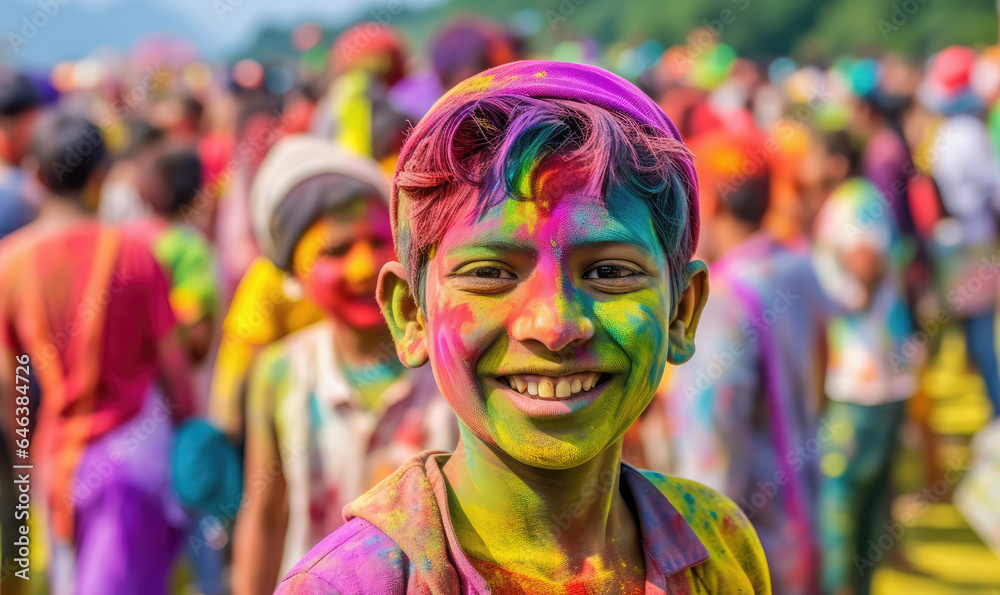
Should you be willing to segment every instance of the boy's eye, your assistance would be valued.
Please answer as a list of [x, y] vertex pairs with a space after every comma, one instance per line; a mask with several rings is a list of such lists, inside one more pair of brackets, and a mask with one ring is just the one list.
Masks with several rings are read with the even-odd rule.
[[601, 291], [611, 293], [622, 293], [639, 290], [645, 287], [649, 277], [643, 270], [636, 266], [616, 263], [604, 263], [593, 267], [582, 276], [591, 286]]
[[466, 274], [479, 278], [488, 279], [515, 279], [514, 275], [508, 271], [498, 266], [488, 266], [477, 268]]
[[505, 291], [515, 285], [518, 279], [516, 275], [505, 265], [490, 263], [477, 263], [459, 269], [450, 276], [456, 287], [473, 293], [490, 294]]
[[625, 267], [617, 265], [602, 265], [592, 269], [585, 275], [584, 279], [606, 279], [627, 277], [636, 274], [635, 272]]

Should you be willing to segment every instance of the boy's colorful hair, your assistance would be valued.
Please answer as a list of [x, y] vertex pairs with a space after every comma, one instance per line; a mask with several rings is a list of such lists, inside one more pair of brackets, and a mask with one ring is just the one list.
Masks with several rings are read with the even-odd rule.
[[489, 208], [508, 198], [524, 199], [523, 186], [539, 163], [551, 155], [581, 164], [591, 172], [589, 191], [604, 197], [615, 191], [644, 200], [649, 206], [655, 229], [670, 264], [671, 294], [675, 304], [684, 287], [681, 274], [696, 247], [698, 235], [698, 189], [691, 156], [671, 121], [654, 102], [626, 80], [593, 66], [543, 61], [520, 61], [493, 68], [463, 82], [442, 97], [414, 129], [400, 153], [392, 189], [392, 228], [398, 254], [419, 302], [423, 300], [424, 269], [435, 248], [451, 225], [482, 216]]

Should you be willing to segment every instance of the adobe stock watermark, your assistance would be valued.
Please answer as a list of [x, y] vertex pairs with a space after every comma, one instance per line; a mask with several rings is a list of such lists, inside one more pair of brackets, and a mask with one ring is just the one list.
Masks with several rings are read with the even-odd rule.
[[918, 504], [915, 511], [907, 511], [902, 514], [899, 520], [883, 523], [882, 532], [877, 538], [868, 540], [864, 558], [856, 553], [852, 560], [859, 575], [864, 576], [866, 572], [875, 568], [877, 563], [904, 537], [907, 529], [911, 528], [919, 517], [928, 512], [931, 506], [938, 502], [948, 494], [951, 488], [962, 478], [955, 461], [949, 461], [943, 478], [921, 491], [915, 498]]
[[182, 207], [180, 213], [181, 219], [186, 223], [190, 224], [195, 222], [198, 215], [206, 209], [214, 206], [221, 197], [226, 188], [230, 187], [237, 176], [247, 165], [269, 149], [287, 130], [290, 121], [288, 115], [276, 108], [271, 111], [274, 119], [268, 127], [251, 136], [244, 139], [238, 144], [233, 153], [238, 159], [230, 159], [226, 166], [213, 181], [208, 183], [198, 191], [191, 203]]
[[89, 130], [84, 133], [84, 138], [79, 140], [75, 145], [67, 146], [68, 152], [65, 161], [57, 161], [52, 164], [52, 169], [58, 181], [62, 181], [66, 174], [70, 173], [83, 162], [83, 158], [92, 154], [95, 149], [104, 144], [103, 135], [114, 126], [115, 122], [120, 122], [126, 119], [134, 108], [147, 99], [155, 86], [169, 74], [158, 67], [147, 67], [146, 71], [139, 83], [131, 88], [124, 98], [118, 98], [112, 103], [113, 117], [105, 117], [101, 119], [95, 130]]
[[738, 174], [717, 185], [718, 192], [723, 195], [732, 193], [738, 190], [750, 179], [758, 175], [762, 169], [766, 170], [770, 165], [771, 160], [781, 149], [781, 143], [787, 140], [797, 131], [799, 127], [812, 118], [816, 111], [822, 108], [829, 99], [829, 95], [818, 91], [807, 104], [797, 106], [793, 113], [785, 116], [779, 121], [774, 134], [768, 135], [761, 146], [750, 149], [738, 169]]
[[[785, 462], [791, 469], [792, 473], [798, 474], [810, 463], [818, 458], [823, 449], [823, 445], [829, 442], [835, 434], [842, 432], [843, 426], [842, 422], [825, 418], [821, 423], [815, 436], [809, 438], [802, 444], [796, 445], [794, 449], [785, 455]], [[759, 512], [794, 479], [782, 469], [777, 469], [771, 479], [764, 481], [758, 481], [753, 493], [746, 497], [740, 499], [739, 506], [750, 521]]]
[[369, 13], [372, 20], [360, 24], [354, 28], [351, 39], [341, 40], [341, 48], [344, 53], [345, 58], [350, 59], [364, 50], [382, 33], [384, 28], [389, 26], [394, 17], [401, 12], [403, 8], [401, 0], [389, 0], [384, 8], [372, 9]]
[[[910, 365], [929, 348], [930, 341], [938, 334], [954, 319], [954, 315], [943, 308], [938, 308], [934, 315], [917, 322], [917, 328], [897, 349], [887, 354], [887, 360], [895, 372]], [[995, 253], [991, 258], [982, 257], [975, 274], [948, 291], [944, 298], [954, 311], [961, 311], [963, 307], [971, 301], [977, 301], [977, 295], [986, 290], [992, 295], [996, 290], [998, 276], [1000, 276], [1000, 264]]]
[[686, 384], [682, 390], [689, 404], [698, 396], [708, 390], [735, 364], [737, 360], [745, 355], [748, 345], [756, 344], [767, 330], [776, 323], [780, 316], [786, 313], [801, 297], [790, 287], [776, 291], [769, 305], [758, 314], [751, 314], [748, 320], [741, 325], [742, 340], [733, 340], [728, 348], [716, 353], [708, 364], [698, 368], [693, 383]]
[[751, 0], [729, 0], [735, 7], [722, 9], [716, 18], [703, 20], [698, 27], [691, 31], [686, 40], [687, 42], [682, 53], [673, 57], [677, 65], [686, 68], [695, 59], [708, 49], [717, 45], [722, 34], [726, 28], [737, 20], [738, 12], [745, 12], [751, 4]]
[[545, 11], [545, 16], [548, 22], [549, 30], [555, 31], [558, 24], [566, 22], [575, 12], [578, 8], [587, 2], [587, 0], [562, 0], [555, 11], [550, 9]]
[[22, 17], [19, 30], [8, 33], [8, 39], [15, 54], [19, 54], [21, 48], [26, 45], [37, 36], [41, 29], [45, 28], [60, 11], [62, 6], [67, 5], [71, 0], [36, 0], [36, 4], [41, 8], [28, 16]]
[[170, 73], [159, 66], [147, 66], [145, 72], [137, 84], [131, 87], [128, 92], [114, 100], [111, 104], [113, 117], [107, 116], [101, 119], [98, 125], [105, 132], [112, 128], [116, 122], [121, 122], [127, 119], [133, 110], [148, 99], [154, 88], [162, 81], [168, 78]]
[[891, 5], [892, 9], [889, 20], [879, 19], [876, 23], [883, 40], [887, 42], [891, 34], [897, 31], [907, 23], [911, 17], [917, 13], [922, 6], [926, 4], [928, 0], [905, 0], [900, 3], [894, 3]]
[[[889, 189], [888, 195], [879, 190], [875, 194], [877, 200], [861, 207], [861, 212], [856, 223], [851, 223], [843, 227], [843, 232], [852, 243], [863, 236], [863, 232], [871, 228], [880, 218], [890, 214], [895, 218], [895, 205], [903, 200], [903, 196], [907, 189], [906, 184], [900, 180], [896, 180]], [[935, 139], [926, 155], [921, 157], [920, 168], [915, 161], [911, 160], [904, 164], [903, 171], [908, 176], [914, 175], [922, 168], [927, 170], [941, 152], [948, 150], [953, 146], [957, 136], [949, 130], [942, 130]]]
[[[768, 135], [762, 146], [753, 148], [748, 152], [747, 157], [738, 168], [738, 175], [728, 178], [716, 186], [720, 195], [729, 195], [737, 191], [752, 178], [757, 176], [762, 169], [766, 169], [771, 159], [780, 150], [780, 143], [776, 136]], [[789, 130], [784, 131], [790, 134]]]
[[618, 476], [617, 468], [604, 470], [600, 475], [592, 478], [581, 488], [580, 496], [565, 508], [561, 514], [551, 514], [553, 534], [557, 536], [562, 532], [570, 528], [574, 520], [578, 518], [586, 512], [589, 505], [593, 503], [613, 489]]
[[159, 432], [162, 432], [165, 424], [172, 425], [172, 411], [178, 407], [175, 403], [159, 400], [152, 409], [140, 419], [132, 420], [128, 425], [128, 429], [121, 435], [116, 437], [107, 458], [93, 464], [87, 469], [81, 469], [72, 481], [70, 492], [63, 495], [64, 503], [68, 508], [85, 503], [96, 494], [105, 481], [113, 477], [115, 468], [129, 461], [131, 456]]
[[[223, 505], [220, 510], [220, 514], [216, 515], [209, 528], [212, 531], [226, 531], [234, 527], [241, 512], [267, 491], [277, 478], [282, 477], [284, 466], [292, 463], [308, 451], [305, 446], [298, 446], [293, 450], [288, 444], [282, 444], [279, 449], [281, 453], [266, 468], [256, 470], [246, 475], [239, 501], [234, 505]], [[205, 539], [198, 535], [188, 535], [188, 541], [195, 556], [200, 556], [203, 549], [216, 549]]]
[[223, 22], [228, 14], [233, 12], [243, 4], [244, 0], [213, 0], [212, 7], [216, 14], [216, 15], [220, 22]]
[[35, 364], [40, 370], [44, 370], [48, 365], [68, 345], [71, 340], [82, 332], [84, 327], [104, 312], [114, 296], [122, 292], [136, 277], [121, 271], [116, 271], [112, 276], [109, 285], [96, 296], [91, 296], [77, 306], [76, 317], [66, 324], [62, 330], [57, 332], [50, 332], [48, 336], [48, 343], [40, 349], [39, 357]]

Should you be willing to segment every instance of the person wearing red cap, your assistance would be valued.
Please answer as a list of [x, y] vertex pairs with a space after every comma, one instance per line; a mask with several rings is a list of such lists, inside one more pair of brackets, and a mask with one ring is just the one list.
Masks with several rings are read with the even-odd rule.
[[281, 583], [277, 593], [585, 593], [771, 592], [767, 564], [753, 528], [734, 502], [694, 481], [638, 470], [621, 461], [623, 436], [652, 399], [667, 363], [682, 364], [693, 355], [695, 334], [708, 291], [707, 267], [691, 259], [698, 236], [698, 194], [691, 156], [666, 114], [634, 85], [596, 66], [525, 60], [494, 68], [464, 81], [439, 100], [406, 140], [397, 166], [392, 194], [391, 222], [398, 258], [382, 267], [377, 295], [401, 361], [409, 367], [431, 366], [440, 389], [459, 420], [460, 441], [454, 452], [424, 451], [343, 510], [347, 523], [314, 548]]
[[385, 163], [384, 168], [391, 172], [408, 124], [407, 114], [402, 113], [389, 99], [389, 90], [406, 75], [406, 44], [401, 34], [392, 27], [373, 22], [364, 22], [347, 29], [335, 41], [330, 52], [330, 71], [332, 79], [326, 94], [318, 102], [310, 128], [313, 133], [328, 138], [345, 147]]
[[984, 107], [971, 86], [971, 74], [977, 55], [971, 48], [952, 46], [932, 57], [927, 75], [919, 93], [922, 103], [946, 118], [938, 128], [929, 157], [929, 166], [940, 193], [941, 202], [946, 216], [936, 223], [932, 233], [931, 256], [938, 286], [948, 310], [964, 327], [968, 355], [982, 376], [995, 416], [1000, 416], [1000, 368], [997, 361], [995, 324], [997, 290], [1000, 279], [995, 262], [997, 245], [997, 217], [1000, 198], [1000, 161], [991, 143], [988, 131], [981, 118]]

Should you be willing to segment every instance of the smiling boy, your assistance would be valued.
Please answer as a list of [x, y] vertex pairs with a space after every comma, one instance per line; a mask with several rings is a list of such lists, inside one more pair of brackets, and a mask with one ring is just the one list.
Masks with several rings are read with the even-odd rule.
[[392, 476], [344, 509], [346, 524], [313, 549], [280, 585], [278, 593], [770, 593], [767, 569], [758, 539], [744, 516], [730, 500], [694, 482], [639, 471], [621, 462], [622, 436], [651, 400], [667, 362], [680, 365], [693, 354], [695, 329], [707, 295], [708, 275], [702, 262], [688, 262], [697, 240], [697, 189], [690, 157], [668, 117], [633, 85], [598, 68], [568, 63], [525, 61], [494, 68], [460, 84], [439, 101], [408, 137], [394, 179], [392, 223], [399, 258], [382, 269], [378, 297], [402, 362], [413, 368], [429, 362], [439, 385], [460, 422], [461, 441], [454, 453], [425, 452], [406, 463]]

